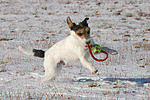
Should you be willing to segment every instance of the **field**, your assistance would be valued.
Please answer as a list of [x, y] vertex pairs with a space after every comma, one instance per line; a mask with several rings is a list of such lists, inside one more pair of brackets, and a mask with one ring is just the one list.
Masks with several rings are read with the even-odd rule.
[[[37, 100], [54, 99], [89, 100], [150, 100], [150, 0], [89, 0], [91, 1], [85, 0], [0, 0], [0, 99], [5, 100], [16, 100], [39, 99]], [[44, 74], [43, 59], [30, 56], [24, 54], [18, 50], [18, 46], [22, 46], [28, 49], [32, 49], [34, 48], [46, 50], [59, 41], [65, 38], [70, 34], [66, 19], [69, 15], [72, 20], [77, 23], [81, 21], [86, 17], [90, 17], [89, 24], [91, 31], [91, 36], [97, 44], [99, 44], [103, 47], [107, 47], [118, 51], [118, 55], [109, 55], [109, 58], [103, 62], [97, 62], [90, 58], [90, 60], [98, 70], [98, 74], [90, 74], [90, 71], [79, 64], [69, 64], [64, 66], [59, 74], [54, 80], [48, 81], [43, 83], [39, 81]]]

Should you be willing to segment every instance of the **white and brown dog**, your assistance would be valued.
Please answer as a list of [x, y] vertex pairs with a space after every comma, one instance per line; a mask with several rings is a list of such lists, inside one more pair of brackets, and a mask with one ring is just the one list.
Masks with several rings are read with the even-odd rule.
[[87, 58], [89, 54], [87, 51], [88, 51], [87, 44], [91, 42], [90, 35], [90, 29], [88, 26], [87, 20], [90, 18], [86, 18], [81, 22], [78, 25], [72, 22], [69, 16], [67, 19], [67, 23], [70, 29], [71, 29], [70, 33], [71, 33], [68, 37], [58, 42], [45, 52], [45, 51], [33, 49], [32, 51], [24, 49], [23, 47], [19, 46], [19, 50], [29, 55], [40, 57], [44, 58], [44, 61], [45, 75], [42, 79], [42, 81], [50, 80], [50, 79], [54, 78], [54, 77], [58, 71], [58, 64], [60, 64], [60, 62], [68, 63], [69, 62], [75, 62], [80, 61], [82, 65], [90, 70], [93, 75], [95, 73], [99, 70], [96, 70], [94, 66], [90, 63], [88, 62]]

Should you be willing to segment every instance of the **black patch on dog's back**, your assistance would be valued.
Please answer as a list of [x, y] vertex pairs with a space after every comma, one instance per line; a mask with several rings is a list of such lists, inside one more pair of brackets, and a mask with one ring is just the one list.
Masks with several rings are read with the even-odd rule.
[[34, 55], [34, 56], [42, 58], [44, 58], [45, 54], [45, 51], [41, 50], [33, 49]]

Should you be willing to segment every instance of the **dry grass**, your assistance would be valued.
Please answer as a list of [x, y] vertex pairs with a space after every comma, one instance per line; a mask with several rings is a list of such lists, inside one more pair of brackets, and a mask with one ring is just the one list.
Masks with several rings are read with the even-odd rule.
[[8, 38], [4, 38], [0, 39], [0, 41], [8, 41], [13, 40], [13, 38], [7, 39]]
[[0, 64], [0, 72], [6, 72], [7, 71], [4, 65], [2, 64], [7, 64], [8, 62], [1, 61]]
[[0, 72], [6, 72], [5, 66], [4, 68], [3, 66], [0, 70]]
[[34, 93], [28, 92], [30, 91], [24, 92], [13, 92], [7, 91], [9, 92], [4, 92], [0, 93], [0, 99], [5, 100], [3, 99], [15, 100], [13, 99], [18, 100], [32, 100], [30, 99], [34, 100], [32, 99], [37, 100], [57, 100], [55, 99], [59, 100], [57, 99], [62, 100], [66, 99], [65, 100], [67, 99], [70, 100], [75, 100], [76, 97], [69, 96], [69, 95], [60, 94], [54, 93], [56, 94], [48, 93], [39, 93], [41, 94]]

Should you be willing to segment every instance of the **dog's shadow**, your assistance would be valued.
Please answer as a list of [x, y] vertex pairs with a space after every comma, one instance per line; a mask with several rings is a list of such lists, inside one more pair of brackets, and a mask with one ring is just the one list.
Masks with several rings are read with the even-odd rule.
[[114, 82], [118, 80], [123, 81], [125, 81], [136, 82], [138, 86], [144, 87], [143, 86], [145, 85], [143, 84], [150, 83], [150, 78], [106, 78], [102, 80], [107, 81]]
[[110, 54], [113, 55], [119, 54], [118, 53], [116, 50], [108, 48], [109, 47], [101, 47], [101, 50], [105, 51]]
[[[150, 83], [150, 78], [106, 78], [102, 80], [106, 81], [110, 81], [113, 82], [117, 80], [124, 81], [136, 82], [138, 86], [142, 86], [143, 88], [144, 84], [149, 83]], [[115, 55], [119, 53], [116, 51], [116, 50], [108, 48], [109, 47], [101, 47], [101, 50], [105, 51], [110, 54]]]

